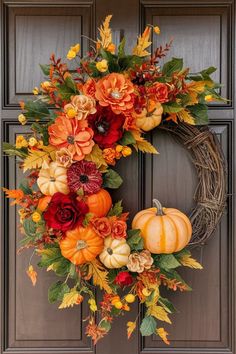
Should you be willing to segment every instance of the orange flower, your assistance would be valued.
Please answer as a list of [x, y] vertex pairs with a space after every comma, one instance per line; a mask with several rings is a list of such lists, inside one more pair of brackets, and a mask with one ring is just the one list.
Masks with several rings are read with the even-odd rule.
[[90, 97], [95, 98], [96, 84], [95, 80], [90, 78], [86, 81], [86, 82], [83, 87], [83, 93], [88, 96], [92, 96]]
[[101, 106], [110, 106], [114, 113], [119, 114], [125, 111], [130, 110], [133, 106], [133, 95], [134, 89], [133, 85], [130, 80], [125, 77], [124, 75], [116, 73], [111, 73], [106, 76], [97, 82], [95, 96]]
[[94, 99], [88, 96], [82, 95], [77, 95], [72, 98], [71, 103], [67, 104], [64, 106], [64, 110], [68, 118], [75, 118], [79, 120], [84, 119], [86, 119], [89, 114], [93, 114], [96, 113], [95, 103]]
[[91, 220], [91, 222], [95, 231], [100, 237], [104, 238], [110, 235], [111, 233], [111, 226], [108, 218], [104, 217], [100, 218], [95, 218]]
[[116, 159], [120, 159], [122, 155], [121, 154], [120, 152], [116, 151], [116, 149], [111, 148], [108, 148], [104, 149], [102, 153], [103, 153], [103, 156], [107, 164], [114, 166], [116, 162]]
[[114, 220], [112, 224], [112, 237], [115, 238], [125, 238], [127, 234], [126, 232], [127, 228], [127, 223], [122, 220]]
[[6, 188], [2, 188], [5, 193], [6, 193], [6, 197], [9, 198], [16, 199], [9, 204], [11, 205], [20, 204], [22, 199], [23, 199], [24, 195], [23, 191], [20, 189], [14, 190], [10, 190]]
[[91, 152], [94, 145], [93, 139], [93, 131], [89, 128], [86, 120], [70, 119], [62, 116], [58, 116], [52, 125], [48, 128], [50, 144], [57, 147], [58, 149], [64, 147], [69, 149], [73, 156], [73, 159], [78, 161], [82, 160], [85, 156]]

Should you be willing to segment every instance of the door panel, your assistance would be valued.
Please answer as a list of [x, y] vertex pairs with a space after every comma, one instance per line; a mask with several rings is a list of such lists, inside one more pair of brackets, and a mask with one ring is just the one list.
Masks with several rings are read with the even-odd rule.
[[[21, 237], [18, 229], [17, 210], [4, 199], [3, 206], [1, 249], [2, 264], [0, 275], [2, 279], [1, 306], [2, 344], [1, 353], [36, 354], [65, 353], [129, 354], [134, 353], [218, 354], [235, 353], [234, 306], [234, 270], [235, 248], [233, 236], [233, 179], [234, 153], [233, 149], [234, 135], [234, 55], [234, 0], [200, 0], [118, 0], [73, 0], [69, 2], [64, 0], [10, 0], [2, 1], [3, 34], [2, 70], [3, 74], [1, 117], [2, 140], [14, 142], [16, 135], [26, 131], [28, 127], [21, 127], [16, 120], [19, 111], [18, 100], [31, 98], [31, 91], [43, 78], [37, 63], [46, 63], [51, 53], [55, 52], [56, 56], [65, 55], [70, 45], [81, 42], [83, 54], [88, 49], [87, 42], [82, 35], [94, 37], [97, 26], [107, 14], [113, 13], [112, 26], [116, 43], [124, 33], [127, 39], [127, 50], [131, 49], [139, 32], [148, 24], [158, 24], [162, 34], [153, 38], [154, 46], [168, 42], [173, 35], [174, 42], [167, 59], [173, 56], [182, 57], [193, 72], [210, 65], [219, 67], [214, 78], [224, 84], [220, 93], [229, 99], [226, 103], [210, 105], [211, 129], [216, 133], [228, 162], [228, 190], [229, 196], [226, 210], [214, 236], [203, 249], [196, 249], [193, 254], [203, 263], [204, 271], [185, 270], [182, 275], [193, 288], [193, 292], [168, 294], [179, 312], [172, 316], [173, 324], [169, 326], [164, 324], [170, 334], [171, 346], [166, 346], [156, 337], [142, 339], [137, 331], [130, 340], [126, 341], [126, 322], [135, 318], [139, 308], [135, 303], [130, 313], [114, 322], [111, 333], [94, 348], [85, 334], [83, 318], [87, 316], [86, 304], [67, 310], [58, 310], [56, 305], [49, 305], [47, 301], [47, 288], [55, 279], [51, 272], [39, 271], [37, 284], [33, 288], [25, 273], [30, 252], [16, 255]], [[113, 200], [123, 199], [125, 209], [130, 210], [130, 220], [139, 209], [150, 206], [153, 197], [158, 197], [164, 205], [177, 207], [188, 213], [194, 205], [193, 196], [197, 183], [197, 177], [188, 152], [167, 133], [157, 129], [148, 136], [161, 154], [154, 156], [138, 156], [134, 153], [129, 160], [119, 160], [117, 167], [125, 182], [113, 195]], [[12, 159], [2, 158], [3, 179], [1, 185], [13, 188], [19, 183], [21, 176]], [[99, 292], [97, 298], [102, 298]]]

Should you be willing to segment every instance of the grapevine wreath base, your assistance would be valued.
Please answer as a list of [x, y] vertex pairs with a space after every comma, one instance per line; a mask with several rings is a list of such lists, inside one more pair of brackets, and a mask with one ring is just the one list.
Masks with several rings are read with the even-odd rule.
[[[10, 156], [16, 156], [25, 175], [17, 189], [4, 189], [7, 197], [14, 200], [11, 204], [19, 206], [20, 230], [24, 236], [20, 250], [32, 248], [27, 274], [35, 286], [37, 278], [37, 273], [31, 261], [36, 258], [40, 259], [38, 266], [56, 274], [59, 278], [48, 290], [49, 303], [59, 303], [59, 309], [77, 306], [84, 301], [89, 305], [89, 315], [87, 319], [86, 333], [95, 343], [109, 332], [114, 319], [130, 311], [133, 302], [137, 301], [145, 311], [127, 322], [127, 333], [128, 339], [140, 321], [141, 336], [157, 335], [169, 345], [163, 322], [171, 323], [170, 314], [176, 311], [173, 304], [162, 296], [163, 288], [177, 292], [192, 290], [176, 270], [182, 266], [201, 269], [201, 265], [191, 257], [189, 245], [203, 245], [215, 229], [224, 209], [226, 194], [226, 178], [224, 158], [216, 137], [204, 125], [208, 125], [207, 102], [223, 100], [218, 93], [219, 85], [212, 80], [211, 75], [216, 69], [212, 66], [193, 75], [184, 67], [182, 58], [173, 58], [161, 66], [160, 62], [170, 49], [172, 41], [150, 53], [148, 49], [151, 45], [150, 37], [161, 33], [158, 26], [147, 25], [130, 54], [125, 54], [125, 37], [120, 43], [117, 49], [113, 42], [110, 24], [111, 16], [107, 16], [99, 30], [99, 38], [92, 42], [91, 49], [86, 56], [80, 56], [80, 44], [72, 45], [67, 54], [67, 61], [74, 61], [73, 70], [59, 58], [52, 54], [48, 65], [40, 65], [47, 80], [33, 90], [35, 99], [20, 103], [22, 111], [18, 118], [21, 124], [31, 124], [30, 134], [18, 135], [14, 144], [4, 143], [3, 151]], [[121, 176], [114, 169], [119, 160], [137, 152], [157, 154], [156, 148], [145, 139], [145, 133], [157, 127], [168, 131], [190, 150], [194, 164], [197, 170], [199, 183], [195, 194], [196, 206], [190, 217], [173, 207], [165, 207], [155, 198], [151, 207], [138, 212], [128, 225], [129, 213], [123, 210], [122, 201], [114, 202], [112, 198], [112, 190], [120, 187], [123, 181]], [[93, 287], [102, 289], [102, 301], [98, 304]]]
[[188, 246], [204, 245], [215, 230], [222, 216], [225, 207], [227, 195], [226, 176], [226, 162], [218, 139], [215, 134], [207, 126], [199, 127], [182, 123], [177, 125], [167, 124], [159, 126], [159, 129], [165, 130], [174, 135], [178, 142], [189, 150], [191, 154], [192, 161], [196, 168], [198, 177], [198, 184], [195, 192], [194, 199], [196, 203], [196, 206], [189, 216], [193, 229], [191, 240]]

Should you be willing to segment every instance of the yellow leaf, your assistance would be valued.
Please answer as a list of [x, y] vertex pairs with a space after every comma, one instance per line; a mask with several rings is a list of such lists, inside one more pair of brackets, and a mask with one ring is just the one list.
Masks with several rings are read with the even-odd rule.
[[129, 321], [128, 323], [127, 321], [127, 335], [128, 339], [130, 338], [132, 334], [136, 327], [136, 322]]
[[108, 15], [105, 19], [103, 23], [98, 29], [101, 39], [98, 39], [97, 42], [101, 44], [101, 45], [105, 50], [112, 42], [112, 34], [110, 26], [110, 22], [112, 17], [112, 15]]
[[148, 39], [150, 39], [151, 29], [148, 25], [144, 30], [143, 34], [138, 37], [138, 41], [137, 45], [133, 48], [132, 54], [135, 55], [142, 57], [150, 55], [150, 54], [146, 49], [153, 43]]
[[112, 289], [110, 287], [108, 283], [108, 277], [107, 279], [108, 272], [101, 264], [98, 260], [95, 260], [89, 263], [89, 276], [90, 274], [93, 278], [93, 283], [96, 287], [96, 285], [100, 287], [100, 289], [104, 289], [108, 294], [112, 293]]
[[48, 164], [50, 162], [50, 158], [48, 152], [37, 150], [29, 150], [29, 155], [24, 161], [24, 168], [23, 170], [24, 172], [30, 169], [40, 168], [45, 160]]
[[52, 161], [55, 161], [56, 159], [56, 151], [57, 151], [55, 147], [51, 145], [45, 146], [43, 145], [39, 148], [41, 149], [49, 154], [50, 157]]
[[146, 300], [145, 302], [147, 306], [152, 306], [156, 304], [160, 295], [159, 290], [159, 288], [155, 283], [153, 287], [151, 284], [147, 287], [150, 289], [154, 288], [153, 289], [151, 299], [152, 300]]
[[194, 118], [191, 115], [187, 110], [184, 109], [176, 113], [179, 119], [179, 120], [192, 125], [196, 125], [195, 124]]
[[72, 288], [70, 292], [65, 294], [64, 294], [62, 302], [59, 307], [59, 309], [65, 309], [63, 308], [73, 307], [76, 303], [77, 305], [77, 301], [80, 296], [80, 295], [76, 289], [74, 288]]
[[179, 260], [181, 264], [187, 267], [198, 269], [203, 269], [202, 265], [193, 258], [192, 259], [191, 255], [184, 255], [179, 259], [181, 260]]
[[169, 345], [170, 343], [167, 338], [168, 332], [166, 332], [164, 328], [157, 328], [156, 330], [156, 334], [160, 336], [160, 337], [164, 342], [165, 344]]
[[148, 315], [152, 316], [161, 321], [164, 321], [171, 324], [171, 320], [170, 320], [166, 311], [161, 306], [155, 305], [151, 305], [153, 306], [148, 307], [147, 312]]
[[32, 265], [29, 265], [29, 267], [27, 271], [26, 272], [30, 279], [31, 279], [33, 285], [34, 287], [37, 281], [37, 273], [34, 269]]
[[136, 144], [133, 146], [138, 150], [139, 150], [143, 152], [155, 154], [159, 154], [155, 147], [149, 142], [145, 140], [141, 140], [143, 141], [136, 141]]
[[102, 151], [96, 143], [93, 148], [91, 153], [87, 155], [86, 154], [85, 160], [94, 162], [96, 165], [99, 170], [101, 168], [103, 171], [106, 166], [107, 168], [107, 164], [103, 156]]

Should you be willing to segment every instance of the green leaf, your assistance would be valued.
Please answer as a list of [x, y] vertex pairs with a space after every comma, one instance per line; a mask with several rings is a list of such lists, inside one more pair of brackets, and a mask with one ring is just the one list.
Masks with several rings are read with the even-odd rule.
[[25, 195], [32, 195], [32, 188], [29, 187], [29, 183], [27, 179], [23, 179], [20, 184], [19, 187], [19, 189], [21, 189]]
[[166, 312], [171, 313], [176, 312], [176, 310], [174, 306], [167, 298], [164, 298], [160, 296], [159, 295], [158, 302], [166, 311]]
[[123, 209], [122, 205], [122, 201], [121, 200], [117, 202], [116, 202], [110, 210], [108, 214], [108, 216], [120, 216], [122, 213]]
[[115, 171], [111, 169], [109, 169], [108, 172], [105, 173], [103, 177], [103, 187], [112, 189], [116, 189], [120, 187], [123, 182], [123, 181], [119, 174]]
[[35, 236], [36, 229], [36, 225], [32, 220], [31, 218], [26, 218], [23, 222], [23, 227], [26, 235], [31, 237]]
[[49, 125], [43, 125], [36, 122], [35, 122], [31, 125], [31, 129], [35, 131], [42, 136], [42, 138], [44, 145], [48, 145], [49, 141], [48, 126]]
[[178, 273], [178, 272], [173, 269], [168, 269], [170, 270], [166, 271], [163, 269], [161, 269], [161, 273], [167, 278], [171, 280], [175, 280], [179, 282], [183, 285], [185, 285], [185, 291], [190, 291], [192, 290], [190, 286], [186, 283]]
[[131, 132], [129, 131], [125, 131], [122, 137], [119, 141], [119, 145], [120, 144], [124, 146], [132, 144], [135, 144], [136, 142], [136, 141], [133, 136]]
[[48, 76], [50, 72], [50, 65], [48, 64], [39, 64], [40, 67], [44, 75]]
[[142, 64], [143, 60], [142, 58], [134, 55], [127, 55], [127, 56], [120, 58], [119, 57], [118, 63], [122, 71], [126, 70], [130, 68], [135, 68], [133, 67], [140, 66]]
[[111, 323], [107, 321], [104, 319], [100, 322], [99, 327], [100, 327], [104, 329], [105, 329], [108, 333], [111, 328]]
[[61, 256], [56, 262], [52, 263], [51, 267], [54, 272], [59, 276], [66, 276], [70, 271], [71, 262], [63, 257]]
[[69, 292], [70, 290], [70, 289], [67, 284], [64, 283], [60, 281], [55, 282], [57, 283], [52, 284], [48, 290], [48, 299], [49, 303], [53, 303], [57, 301], [62, 301], [64, 294]]
[[139, 229], [131, 229], [133, 230], [128, 230], [127, 235], [128, 233], [127, 242], [132, 250], [137, 250], [135, 251], [142, 250], [144, 247], [144, 242]]
[[100, 50], [100, 54], [102, 57], [102, 58], [107, 60], [108, 64], [108, 70], [111, 72], [119, 72], [120, 70], [120, 68], [118, 64], [117, 59], [118, 59], [116, 55], [114, 55], [108, 51], [107, 51], [102, 48]]
[[171, 103], [167, 103], [162, 105], [163, 109], [163, 112], [166, 113], [176, 113], [182, 110], [183, 108], [183, 107], [175, 102], [169, 102]]
[[47, 106], [47, 104], [39, 100], [35, 101], [27, 101], [25, 104], [25, 108], [26, 112], [25, 115], [27, 118], [42, 119], [48, 118], [50, 116], [50, 112]]
[[50, 247], [39, 251], [38, 253], [41, 258], [40, 262], [38, 264], [39, 267], [47, 267], [59, 260], [61, 258], [62, 258], [61, 252], [59, 248], [60, 247]]
[[78, 92], [77, 91], [76, 87], [76, 83], [75, 82], [71, 76], [67, 76], [69, 77], [66, 77], [65, 82], [67, 86], [68, 87], [73, 90], [74, 93]]
[[140, 330], [142, 336], [149, 336], [155, 333], [156, 327], [156, 320], [151, 316], [148, 316], [144, 317], [141, 323]]
[[93, 218], [94, 214], [92, 213], [87, 213], [87, 215], [86, 213], [83, 221], [83, 225], [84, 227], [88, 226], [91, 219]]
[[182, 265], [178, 262], [178, 261], [173, 254], [161, 254], [159, 260], [159, 265], [162, 269], [167, 270], [173, 269], [178, 267]]
[[73, 96], [75, 94], [74, 90], [69, 87], [65, 84], [61, 84], [63, 85], [58, 86], [58, 91], [62, 100], [70, 100], [71, 96]]
[[207, 109], [208, 111], [207, 105], [199, 103], [192, 106], [187, 106], [187, 108], [190, 112], [190, 113], [195, 119], [195, 124], [198, 125], [204, 125], [208, 124], [208, 118]]
[[22, 148], [23, 149], [18, 149], [13, 145], [9, 143], [5, 142], [3, 142], [3, 149], [4, 153], [10, 156], [17, 156], [21, 158], [24, 158], [28, 156], [27, 152]]
[[183, 59], [181, 58], [172, 58], [172, 60], [164, 64], [163, 69], [162, 67], [162, 72], [165, 76], [169, 77], [170, 76], [175, 72], [178, 72], [182, 70], [183, 66]]
[[125, 56], [125, 46], [126, 40], [124, 36], [118, 47], [118, 57], [120, 58]]

